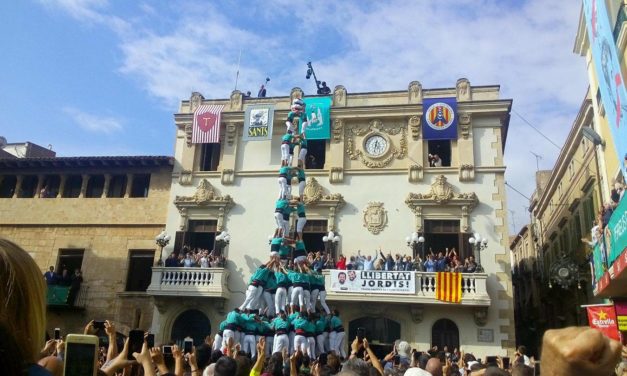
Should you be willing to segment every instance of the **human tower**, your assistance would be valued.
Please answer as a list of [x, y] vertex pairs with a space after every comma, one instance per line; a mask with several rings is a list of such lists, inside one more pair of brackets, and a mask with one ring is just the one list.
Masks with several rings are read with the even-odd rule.
[[[307, 153], [307, 141], [306, 137], [307, 119], [304, 100], [299, 96], [293, 100], [286, 122], [286, 133], [282, 136], [281, 151], [281, 165], [278, 178], [279, 194], [275, 206], [274, 216], [276, 228], [270, 242], [270, 256], [268, 261], [257, 268], [250, 278], [244, 301], [239, 307], [228, 313], [225, 320], [221, 322], [214, 343], [214, 350], [224, 349], [231, 338], [235, 343], [239, 343], [242, 351], [250, 353], [252, 357], [269, 355], [287, 348], [290, 354], [298, 350], [311, 357], [334, 350], [337, 355], [346, 357], [344, 342], [344, 329], [337, 309], [332, 314], [327, 304], [324, 277], [319, 270], [312, 270], [303, 239], [303, 230], [307, 221], [304, 201], [305, 177], [305, 160]], [[266, 337], [266, 354], [256, 354], [256, 344], [261, 337]], [[292, 195], [292, 178], [298, 179], [298, 198]], [[297, 216], [294, 226], [289, 224], [293, 211]], [[297, 150], [297, 165], [293, 166], [293, 156]], [[317, 310], [318, 300], [322, 309]]]

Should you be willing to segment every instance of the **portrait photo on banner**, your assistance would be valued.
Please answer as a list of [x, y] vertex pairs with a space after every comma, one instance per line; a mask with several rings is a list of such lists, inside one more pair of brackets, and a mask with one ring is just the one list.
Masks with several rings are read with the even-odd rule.
[[274, 111], [275, 110], [274, 105], [256, 105], [247, 107], [245, 111], [245, 119], [243, 141], [269, 140], [272, 138]]

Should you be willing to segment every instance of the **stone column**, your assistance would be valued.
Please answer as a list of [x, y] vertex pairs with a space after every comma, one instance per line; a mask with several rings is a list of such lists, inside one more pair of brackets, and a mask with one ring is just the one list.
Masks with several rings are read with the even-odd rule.
[[84, 174], [82, 176], [82, 182], [80, 191], [79, 198], [85, 198], [86, 191], [87, 187], [90, 177], [90, 175]]
[[131, 191], [133, 182], [133, 174], [127, 174], [127, 182], [124, 198], [129, 198], [130, 196]]
[[106, 198], [109, 188], [111, 180], [111, 174], [105, 174], [104, 177], [105, 180], [104, 181], [103, 191], [101, 197], [102, 198]]
[[42, 174], [38, 175], [38, 183], [36, 188], [34, 197], [36, 198], [40, 198], [40, 193], [43, 187], [43, 184], [45, 180], [45, 175], [40, 175]]
[[18, 175], [16, 178], [16, 182], [13, 198], [17, 198], [19, 196], [18, 194], [21, 190], [21, 188], [23, 180], [23, 175]]
[[59, 190], [57, 196], [57, 198], [62, 198], [64, 193], [66, 181], [67, 181], [67, 176], [65, 175], [61, 175], [60, 177]]

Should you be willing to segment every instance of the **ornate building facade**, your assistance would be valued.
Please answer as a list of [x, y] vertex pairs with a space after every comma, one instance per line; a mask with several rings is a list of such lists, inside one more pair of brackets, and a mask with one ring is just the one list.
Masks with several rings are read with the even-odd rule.
[[[485, 273], [464, 274], [461, 304], [445, 303], [435, 299], [433, 281], [436, 273], [415, 272], [415, 293], [409, 296], [381, 293], [368, 294], [328, 291], [327, 302], [339, 309], [350, 335], [359, 326], [367, 325], [371, 341], [384, 347], [400, 336], [423, 350], [433, 344], [447, 344], [480, 355], [505, 354], [515, 348], [514, 325], [503, 163], [511, 100], [499, 99], [499, 86], [473, 86], [465, 79], [459, 79], [455, 88], [425, 89], [415, 80], [403, 91], [368, 93], [350, 93], [342, 86], [337, 86], [332, 94], [330, 139], [309, 141], [309, 151], [317, 162], [308, 166], [305, 198], [308, 220], [304, 236], [308, 250], [326, 250], [334, 256], [385, 253], [413, 254], [421, 249], [408, 247], [406, 236], [414, 232], [424, 235], [426, 249], [436, 251], [455, 247], [462, 258], [473, 255], [481, 260]], [[198, 93], [183, 101], [175, 118], [176, 131], [175, 158], [166, 229], [175, 240], [163, 250], [163, 257], [186, 246], [213, 249], [216, 237], [226, 230], [231, 240], [222, 251], [227, 257], [226, 268], [200, 269], [155, 267], [148, 293], [154, 296], [155, 306], [152, 330], [164, 340], [174, 338], [186, 331], [214, 332], [225, 313], [242, 303], [250, 274], [269, 257], [268, 237], [274, 230], [273, 211], [278, 191], [277, 180], [281, 157], [279, 149], [290, 104], [302, 91], [295, 87], [289, 96], [270, 98], [245, 98], [236, 90], [227, 100], [206, 100]], [[435, 144], [423, 138], [421, 120], [425, 98], [453, 98], [457, 99], [458, 137], [448, 143]], [[199, 105], [223, 105], [220, 144], [195, 144], [191, 143], [193, 113]], [[274, 105], [273, 138], [262, 141], [244, 141], [244, 116], [248, 107], [262, 105]], [[477, 232], [488, 241], [484, 250], [472, 249], [468, 239]], [[443, 166], [429, 167], [428, 156], [434, 149], [443, 156]], [[376, 137], [385, 147], [380, 151], [368, 149], [368, 141]], [[333, 232], [335, 242], [322, 241], [327, 232]], [[187, 324], [192, 321], [200, 324], [196, 328]], [[331, 276], [325, 271], [328, 284]]]
[[82, 333], [85, 324], [91, 320], [114, 320], [120, 333], [127, 334], [131, 328], [150, 328], [153, 311], [152, 298], [145, 292], [150, 282], [151, 267], [159, 257], [154, 237], [164, 229], [173, 161], [171, 157], [139, 157], [48, 157], [0, 158], [0, 235], [18, 244], [29, 252], [45, 274], [52, 265], [60, 275], [65, 268], [71, 276], [77, 268], [82, 271], [82, 282], [75, 292], [70, 291], [69, 283], [59, 283], [48, 286], [48, 332], [51, 336], [55, 328], [60, 328], [63, 334]]

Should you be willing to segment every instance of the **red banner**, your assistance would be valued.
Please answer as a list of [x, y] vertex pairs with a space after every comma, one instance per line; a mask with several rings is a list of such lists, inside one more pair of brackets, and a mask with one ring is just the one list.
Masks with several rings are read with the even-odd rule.
[[611, 339], [620, 340], [619, 335], [615, 310], [614, 306], [591, 306], [587, 307], [588, 318], [590, 327], [598, 330]]

